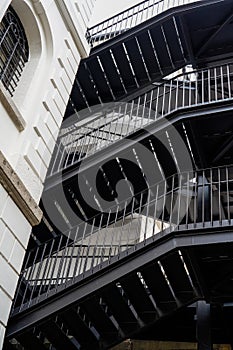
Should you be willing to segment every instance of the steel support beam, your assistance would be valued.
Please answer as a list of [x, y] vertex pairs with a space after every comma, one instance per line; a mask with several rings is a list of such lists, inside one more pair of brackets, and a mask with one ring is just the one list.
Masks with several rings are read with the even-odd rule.
[[217, 163], [225, 154], [227, 152], [232, 148], [233, 144], [233, 135], [232, 135], [221, 145], [220, 149], [216, 152], [216, 155], [212, 161], [213, 164]]
[[202, 53], [207, 49], [210, 44], [214, 39], [223, 29], [232, 19], [233, 17], [233, 13], [231, 13], [223, 22], [220, 26], [212, 35], [207, 37], [206, 40], [201, 46], [198, 51], [196, 55], [196, 57], [199, 57], [201, 53]]
[[[82, 275], [78, 278], [77, 283], [60, 292], [59, 297], [53, 296], [42, 301], [30, 309], [23, 312], [12, 317], [9, 324], [6, 337], [10, 338], [32, 326], [37, 324], [76, 304], [85, 298], [90, 296], [90, 290], [94, 293], [98, 290], [136, 270], [169, 252], [186, 247], [204, 246], [212, 244], [226, 244], [233, 243], [233, 236], [231, 231], [215, 233], [213, 228], [211, 231], [200, 235], [199, 230], [189, 231], [187, 235], [173, 232], [170, 239], [163, 233], [149, 239], [148, 242], [149, 247], [143, 252], [139, 244], [138, 249], [134, 256], [122, 253], [122, 260], [117, 257], [113, 258], [109, 269], [109, 262], [107, 261], [100, 266], [98, 266], [84, 276]], [[162, 237], [166, 239], [159, 243]], [[202, 298], [201, 294], [195, 298]], [[141, 247], [145, 249], [142, 241]], [[84, 277], [86, 277], [86, 283], [82, 282], [85, 281]], [[95, 275], [91, 278], [93, 272]], [[153, 246], [151, 247], [152, 242]]]
[[205, 301], [201, 300], [197, 302], [197, 311], [196, 315], [197, 319], [196, 328], [196, 333], [198, 345], [198, 350], [212, 350], [211, 337], [210, 315], [210, 304], [207, 304]]

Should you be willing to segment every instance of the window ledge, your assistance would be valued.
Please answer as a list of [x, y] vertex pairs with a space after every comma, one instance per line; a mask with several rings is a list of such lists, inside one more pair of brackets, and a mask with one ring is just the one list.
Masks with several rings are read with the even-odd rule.
[[29, 222], [33, 226], [39, 224], [42, 218], [43, 214], [42, 210], [39, 207], [26, 188], [23, 183], [20, 179], [4, 156], [0, 150], [0, 182], [5, 189], [16, 204]]
[[3, 105], [12, 121], [15, 125], [19, 132], [21, 132], [25, 129], [26, 125], [26, 123], [18, 109], [9, 93], [4, 86], [0, 80], [0, 99]]

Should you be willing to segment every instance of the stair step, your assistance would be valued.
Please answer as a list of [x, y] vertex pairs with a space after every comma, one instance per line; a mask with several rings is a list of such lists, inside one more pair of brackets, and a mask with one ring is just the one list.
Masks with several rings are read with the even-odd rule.
[[73, 340], [72, 342], [72, 338], [61, 329], [54, 321], [50, 320], [44, 324], [39, 327], [51, 343], [55, 346], [56, 350], [65, 350], [63, 349], [70, 350], [78, 350], [79, 348], [77, 342], [78, 341]]
[[143, 286], [143, 282], [137, 274], [133, 274], [133, 275], [127, 277], [127, 279], [121, 279], [120, 283], [124, 291], [135, 309], [141, 320], [147, 323], [155, 321], [157, 319], [158, 315], [156, 308], [153, 304], [146, 290], [146, 286]]
[[104, 311], [104, 306], [100, 306], [100, 299], [97, 298], [99, 297], [93, 297], [82, 303], [81, 307], [87, 315], [88, 317], [91, 321], [103, 340], [103, 341], [112, 342], [115, 338], [115, 340], [118, 339], [119, 335], [119, 330], [117, 326], [113, 322], [111, 318], [111, 314], [107, 314], [108, 310]]
[[166, 313], [174, 311], [177, 307], [177, 303], [169, 287], [164, 275], [163, 274], [158, 264], [159, 263], [155, 263], [150, 266], [145, 268], [141, 271], [143, 277], [156, 304], [162, 313]]
[[88, 326], [81, 317], [80, 317], [75, 309], [71, 309], [60, 315], [61, 318], [74, 335], [75, 337], [82, 346], [91, 346], [94, 348], [92, 349], [97, 348], [98, 344], [97, 345], [98, 341], [94, 334]]
[[185, 269], [184, 263], [182, 262], [181, 257], [178, 252], [171, 254], [161, 259], [161, 263], [163, 267], [168, 278], [170, 284], [176, 296], [182, 303], [187, 301], [194, 297], [194, 295], [193, 286], [191, 285], [190, 278], [187, 271]]
[[119, 289], [121, 288], [114, 285], [110, 287], [106, 289], [105, 289], [102, 295], [107, 304], [110, 308], [112, 311], [115, 318], [119, 324], [121, 329], [126, 333], [130, 333], [139, 327], [138, 322], [135, 316], [130, 308], [129, 301], [122, 295], [122, 291]]

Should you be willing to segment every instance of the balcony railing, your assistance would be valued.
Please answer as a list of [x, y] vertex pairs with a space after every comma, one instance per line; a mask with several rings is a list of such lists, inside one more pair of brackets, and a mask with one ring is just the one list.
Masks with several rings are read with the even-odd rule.
[[[16, 313], [67, 287], [76, 282], [78, 278], [85, 278], [85, 272], [93, 273], [130, 254], [150, 243], [175, 231], [184, 233], [184, 231], [197, 229], [228, 226], [233, 224], [233, 166], [194, 171], [190, 171], [175, 175], [148, 188], [144, 191], [135, 195], [123, 202], [110, 208], [105, 212], [100, 213], [88, 221], [84, 222], [61, 235], [30, 251], [21, 274], [20, 284], [18, 289], [18, 301], [19, 299], [19, 291], [24, 290], [20, 298], [20, 304], [14, 304]], [[22, 290], [20, 285], [25, 286]]]
[[79, 122], [61, 130], [49, 169], [48, 176], [55, 174], [71, 166], [92, 155], [106, 147], [122, 139], [138, 130], [166, 117], [175, 111], [217, 103], [221, 101], [233, 100], [233, 63], [201, 70], [197, 70], [180, 75], [157, 86], [152, 90], [142, 95], [128, 103], [117, 103], [109, 108], [101, 111], [94, 116], [90, 113], [88, 117], [88, 123], [83, 120], [81, 125]]
[[142, 2], [125, 10], [116, 15], [111, 17], [104, 21], [92, 27], [87, 30], [86, 37], [91, 47], [94, 47], [106, 41], [107, 40], [117, 36], [122, 33], [169, 9], [174, 7], [183, 5], [195, 2], [201, 0], [147, 0]]

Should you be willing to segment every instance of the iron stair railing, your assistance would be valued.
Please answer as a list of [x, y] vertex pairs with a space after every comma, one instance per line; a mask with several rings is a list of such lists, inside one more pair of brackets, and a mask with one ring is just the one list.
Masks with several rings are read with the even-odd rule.
[[93, 273], [106, 262], [109, 266], [115, 258], [120, 259], [122, 253], [129, 255], [144, 246], [147, 240], [153, 240], [175, 231], [181, 232], [196, 229], [232, 226], [233, 222], [233, 166], [207, 169], [200, 171], [191, 171], [174, 175], [165, 181], [160, 182], [111, 208], [107, 211], [96, 216], [66, 232], [57, 239], [53, 239], [27, 253], [27, 259], [21, 274], [21, 281], [18, 288], [18, 294], [23, 283], [24, 288], [24, 294], [14, 305], [14, 314], [24, 310], [59, 291], [75, 283], [80, 276], [85, 280], [85, 272]]
[[[83, 121], [75, 123], [68, 126], [66, 121], [63, 128], [60, 132], [48, 173], [48, 177], [60, 172], [116, 142], [155, 122], [165, 119], [172, 113], [189, 108], [196, 108], [201, 106], [214, 105], [222, 101], [230, 101], [233, 97], [233, 64], [226, 64], [203, 69], [190, 71], [167, 80], [162, 83], [157, 85], [150, 91], [141, 95], [127, 103], [121, 102], [109, 105], [105, 108], [100, 108], [96, 114], [95, 109], [88, 116], [88, 122]], [[77, 114], [77, 121], [81, 116]]]
[[171, 8], [178, 6], [184, 5], [195, 2], [201, 0], [145, 0], [136, 5], [131, 7], [126, 10], [121, 12], [116, 15], [111, 17], [104, 21], [88, 29], [86, 33], [86, 37], [88, 42], [92, 48], [104, 42], [109, 39], [113, 38], [147, 20]]

